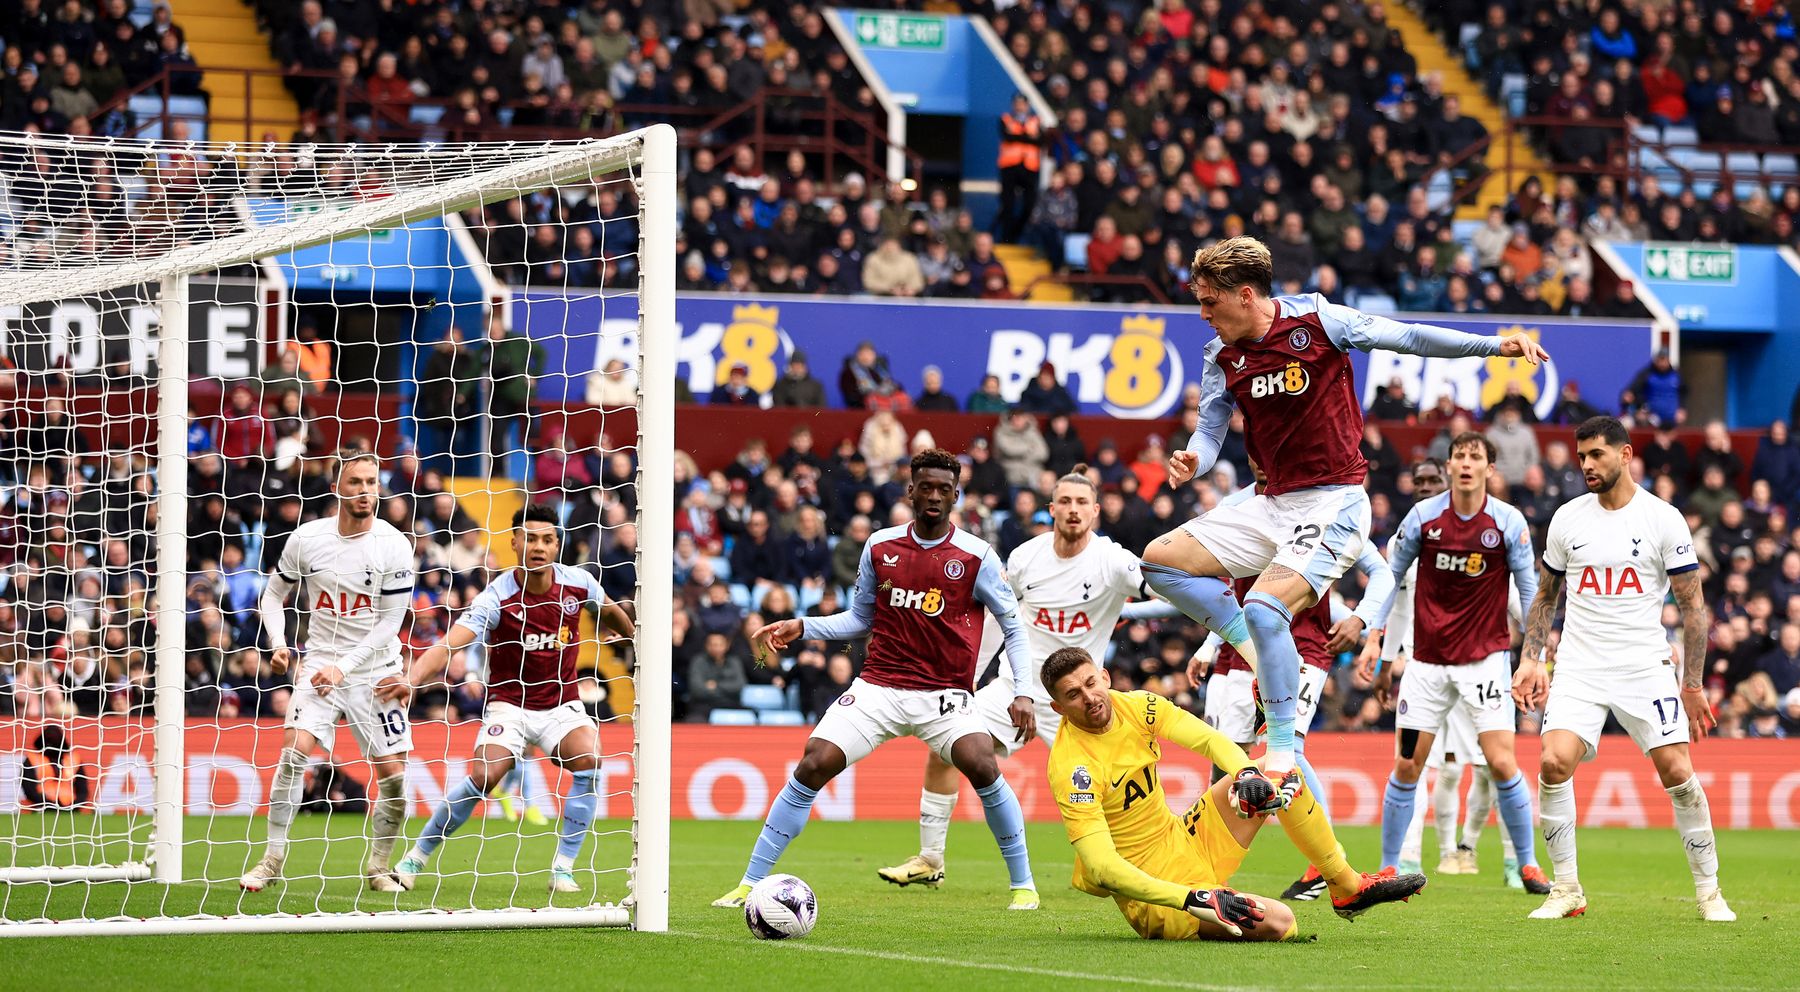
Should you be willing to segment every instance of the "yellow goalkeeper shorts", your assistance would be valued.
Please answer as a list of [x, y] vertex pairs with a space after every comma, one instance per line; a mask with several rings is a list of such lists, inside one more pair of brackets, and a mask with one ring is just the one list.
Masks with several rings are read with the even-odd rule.
[[[1239, 868], [1247, 851], [1232, 834], [1220, 808], [1208, 791], [1180, 818], [1185, 828], [1179, 841], [1137, 863], [1138, 867], [1155, 877], [1194, 889], [1209, 889], [1226, 885]], [[1146, 939], [1175, 940], [1194, 938], [1198, 933], [1200, 921], [1185, 910], [1132, 900], [1114, 895], [1115, 900], [1128, 923], [1139, 936]]]

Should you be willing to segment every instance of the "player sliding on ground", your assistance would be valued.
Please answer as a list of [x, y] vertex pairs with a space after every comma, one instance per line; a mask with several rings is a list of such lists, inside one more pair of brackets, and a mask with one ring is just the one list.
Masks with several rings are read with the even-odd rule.
[[934, 448], [913, 456], [907, 495], [914, 523], [876, 531], [865, 543], [849, 610], [829, 617], [786, 620], [763, 627], [752, 636], [758, 662], [767, 663], [795, 639], [843, 640], [869, 634], [864, 670], [813, 729], [799, 764], [771, 807], [739, 885], [712, 903], [720, 907], [741, 907], [753, 883], [763, 879], [805, 825], [818, 791], [846, 768], [894, 737], [915, 736], [973, 783], [1008, 868], [1012, 893], [1009, 909], [1035, 910], [1039, 902], [1030, 871], [1022, 809], [997, 765], [991, 733], [971, 703], [984, 606], [1002, 625], [1015, 694], [1008, 708], [1012, 728], [1024, 740], [1036, 733], [1034, 700], [1024, 689], [1032, 667], [1026, 635], [997, 555], [983, 540], [957, 528], [950, 518], [959, 497], [960, 464], [948, 451]]
[[[1017, 694], [1030, 694], [1035, 705], [1036, 737], [1052, 745], [1061, 722], [1037, 676], [1042, 660], [1060, 647], [1079, 646], [1093, 654], [1102, 653], [1120, 617], [1145, 618], [1178, 616], [1174, 606], [1158, 601], [1126, 604], [1130, 596], [1147, 597], [1137, 557], [1108, 538], [1093, 533], [1098, 517], [1098, 492], [1084, 465], [1078, 465], [1055, 483], [1049, 508], [1053, 516], [1053, 530], [1022, 543], [1010, 556], [1005, 574], [1018, 599], [1033, 664], [1032, 677], [1017, 687], [1004, 669], [975, 694], [974, 707], [998, 754], [1010, 756], [1026, 746], [1032, 738], [1013, 726], [1008, 708]], [[877, 870], [882, 879], [901, 886], [917, 883], [937, 887], [945, 875], [944, 851], [950, 820], [958, 798], [959, 777], [953, 766], [934, 753], [929, 754], [920, 805], [920, 852], [898, 865]], [[998, 625], [989, 624], [978, 661], [984, 663], [999, 647]]]
[[[1300, 777], [1290, 776], [1278, 787], [1258, 771], [1239, 747], [1197, 718], [1152, 692], [1112, 692], [1108, 674], [1081, 648], [1063, 648], [1044, 661], [1041, 679], [1064, 723], [1051, 752], [1048, 775], [1077, 858], [1072, 884], [1083, 892], [1114, 898], [1128, 923], [1142, 938], [1280, 940], [1297, 934], [1295, 916], [1284, 904], [1226, 888], [1266, 816], [1273, 813], [1296, 846], [1322, 870], [1338, 915], [1351, 920], [1379, 903], [1408, 899], [1427, 884], [1424, 875], [1359, 875], [1349, 866], [1324, 812]], [[1161, 740], [1186, 748], [1229, 770], [1179, 818], [1169, 809], [1157, 770]]]
[[290, 536], [259, 603], [262, 625], [271, 645], [271, 670], [282, 674], [296, 661], [286, 641], [285, 603], [303, 582], [309, 611], [307, 650], [294, 679], [280, 754], [271, 787], [266, 849], [262, 858], [239, 879], [244, 891], [259, 892], [280, 878], [287, 853], [289, 830], [300, 803], [307, 761], [316, 746], [332, 753], [337, 724], [344, 720], [377, 778], [365, 875], [369, 888], [387, 893], [403, 890], [388, 866], [391, 852], [405, 822], [404, 771], [412, 739], [406, 708], [378, 698], [378, 686], [401, 682], [399, 632], [414, 585], [413, 543], [376, 515], [380, 497], [379, 460], [371, 453], [342, 455], [335, 474], [336, 515], [301, 524]]
[[610, 601], [590, 574], [557, 562], [561, 546], [556, 508], [533, 504], [514, 513], [511, 545], [522, 567], [503, 573], [480, 593], [441, 641], [417, 657], [404, 681], [382, 687], [381, 694], [403, 705], [417, 688], [436, 682], [452, 655], [480, 638], [486, 641], [487, 687], [481, 732], [468, 775], [452, 786], [395, 872], [400, 885], [411, 890], [437, 848], [456, 831], [534, 745], [570, 773], [548, 885], [552, 894], [582, 891], [572, 872], [597, 808], [598, 726], [579, 701], [577, 668], [582, 610], [593, 611], [598, 622], [624, 637], [633, 636], [634, 624], [622, 608]]
[[[1588, 492], [1556, 510], [1548, 531], [1537, 592], [1528, 611], [1522, 661], [1513, 681], [1513, 697], [1522, 708], [1544, 705], [1539, 786], [1540, 822], [1555, 877], [1552, 891], [1532, 919], [1582, 916], [1588, 903], [1577, 875], [1573, 775], [1578, 764], [1595, 756], [1609, 711], [1652, 763], [1671, 800], [1704, 920], [1728, 923], [1737, 919], [1719, 891], [1717, 850], [1707, 799], [1690, 761], [1689, 737], [1703, 737], [1715, 722], [1703, 685], [1709, 622], [1691, 534], [1680, 512], [1635, 483], [1628, 470], [1634, 455], [1626, 429], [1613, 417], [1594, 417], [1575, 430], [1578, 457]], [[1662, 604], [1672, 589], [1682, 622], [1681, 674], [1678, 680], [1661, 623]], [[1554, 678], [1546, 672], [1546, 650], [1557, 606], [1567, 587], [1567, 605], [1561, 640], [1554, 653]]]
[[[1535, 595], [1534, 557], [1526, 518], [1515, 508], [1487, 494], [1496, 448], [1486, 436], [1466, 431], [1451, 439], [1448, 463], [1450, 490], [1417, 503], [1404, 519], [1393, 543], [1391, 567], [1396, 580], [1406, 578], [1416, 561], [1414, 649], [1399, 690], [1396, 762], [1385, 792], [1382, 821], [1382, 865], [1397, 865], [1414, 810], [1416, 790], [1435, 739], [1453, 711], [1471, 721], [1497, 789], [1502, 820], [1517, 846], [1522, 881], [1529, 892], [1549, 893], [1549, 884], [1536, 860], [1529, 789], [1515, 757], [1516, 710], [1508, 694], [1511, 669], [1511, 634], [1508, 621], [1509, 573], [1523, 600]], [[1359, 674], [1371, 680], [1380, 649], [1377, 643], [1359, 659]], [[1385, 626], [1388, 610], [1382, 609], [1373, 627]], [[1439, 831], [1455, 832], [1452, 823], [1439, 822]]]
[[[1312, 605], [1356, 560], [1370, 532], [1370, 505], [1362, 484], [1368, 468], [1360, 450], [1363, 420], [1347, 349], [1386, 350], [1432, 357], [1507, 356], [1538, 364], [1547, 354], [1528, 336], [1486, 337], [1420, 324], [1404, 324], [1328, 302], [1320, 295], [1271, 298], [1272, 262], [1266, 245], [1241, 236], [1196, 251], [1191, 267], [1191, 286], [1217, 339], [1207, 344], [1201, 378], [1200, 423], [1185, 449], [1169, 457], [1169, 482], [1176, 487], [1211, 469], [1219, 454], [1234, 401], [1245, 416], [1245, 448], [1269, 476], [1266, 490], [1236, 506], [1220, 508], [1153, 541], [1144, 556], [1143, 574], [1153, 590], [1233, 645], [1257, 673], [1268, 722], [1267, 770], [1279, 780], [1296, 768], [1295, 722], [1301, 663], [1290, 629], [1295, 613]], [[1259, 575], [1241, 610], [1225, 579]]]

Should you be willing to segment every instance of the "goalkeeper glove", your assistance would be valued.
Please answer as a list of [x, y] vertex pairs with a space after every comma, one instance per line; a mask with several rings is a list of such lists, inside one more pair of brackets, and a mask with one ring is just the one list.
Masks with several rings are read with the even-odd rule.
[[1218, 925], [1235, 937], [1241, 937], [1245, 927], [1253, 927], [1264, 919], [1264, 912], [1260, 903], [1229, 888], [1223, 887], [1205, 891], [1195, 890], [1189, 893], [1183, 908], [1198, 919]]
[[1232, 784], [1230, 797], [1238, 816], [1245, 819], [1277, 813], [1285, 809], [1293, 797], [1280, 789], [1256, 767], [1248, 766], [1237, 773]]

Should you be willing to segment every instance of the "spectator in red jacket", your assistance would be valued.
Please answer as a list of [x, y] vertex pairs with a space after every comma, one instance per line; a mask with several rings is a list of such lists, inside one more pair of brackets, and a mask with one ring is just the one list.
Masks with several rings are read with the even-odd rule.
[[273, 432], [256, 400], [254, 392], [247, 385], [239, 384], [230, 390], [225, 411], [221, 416], [217, 433], [221, 454], [231, 463], [240, 464], [249, 459], [267, 458], [272, 452], [274, 440]]

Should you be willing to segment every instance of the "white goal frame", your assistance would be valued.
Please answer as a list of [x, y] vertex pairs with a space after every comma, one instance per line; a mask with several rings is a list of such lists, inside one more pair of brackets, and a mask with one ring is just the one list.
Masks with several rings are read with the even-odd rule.
[[[160, 326], [156, 378], [157, 578], [154, 703], [154, 831], [146, 860], [94, 866], [0, 867], [0, 883], [110, 881], [182, 884], [186, 766], [184, 753], [186, 625], [181, 594], [186, 578], [188, 282], [191, 275], [466, 209], [535, 188], [566, 185], [624, 169], [635, 173], [639, 210], [637, 491], [665, 495], [639, 499], [633, 730], [632, 843], [629, 904], [569, 909], [487, 909], [10, 921], [0, 920], [0, 937], [165, 935], [238, 932], [340, 932], [620, 926], [650, 932], [667, 932], [669, 912], [672, 646], [660, 637], [671, 627], [673, 522], [674, 432], [677, 138], [672, 126], [659, 124], [612, 138], [486, 146], [513, 156], [494, 168], [278, 225], [188, 245], [151, 258], [65, 268], [0, 270], [0, 307], [58, 299], [143, 283], [160, 285]], [[129, 142], [34, 135], [0, 136], [55, 147], [62, 142], [123, 149]], [[187, 151], [254, 151], [263, 146], [223, 146], [189, 141]], [[176, 152], [184, 146], [157, 141], [137, 145]], [[395, 154], [389, 146], [370, 149], [371, 156]], [[535, 148], [542, 153], [525, 160], [516, 156]]]

